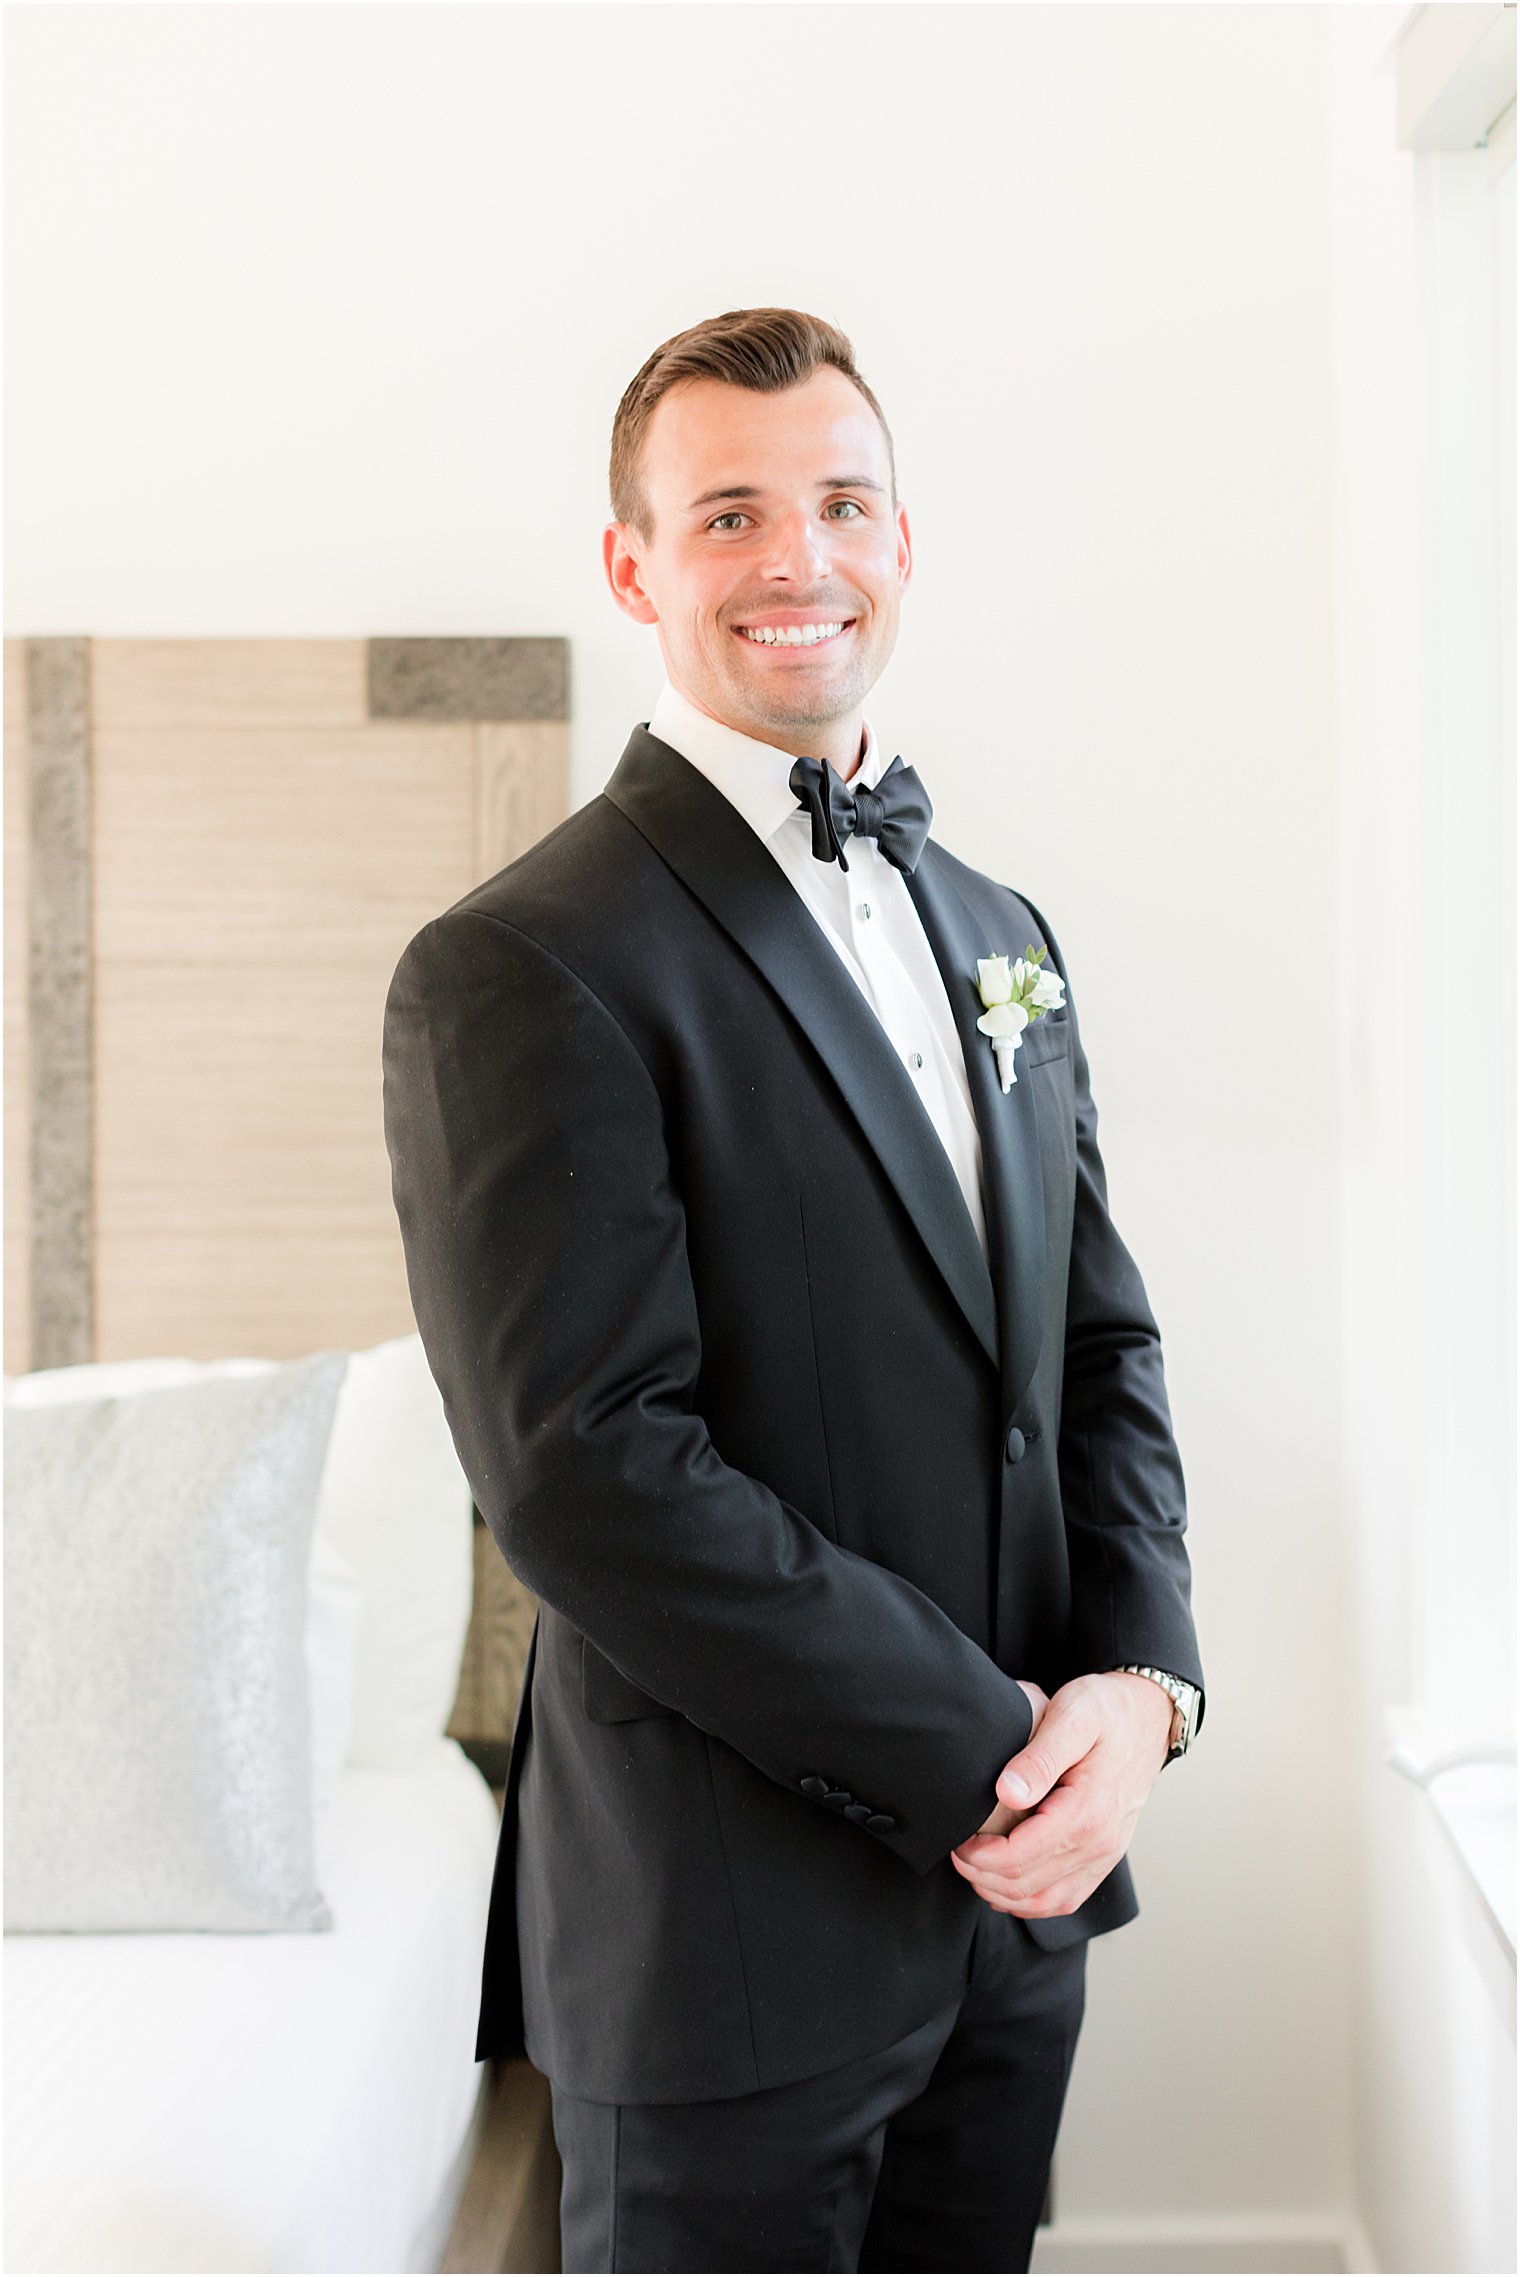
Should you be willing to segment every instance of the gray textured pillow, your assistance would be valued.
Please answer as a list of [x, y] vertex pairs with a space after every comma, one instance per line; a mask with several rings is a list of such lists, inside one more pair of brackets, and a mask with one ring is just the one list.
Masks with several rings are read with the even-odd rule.
[[264, 1375], [203, 1380], [132, 1396], [5, 1411], [4, 1923], [6, 1932], [329, 1929], [333, 1916], [314, 1880], [307, 1678], [304, 1659], [306, 1564], [327, 1446], [348, 1354], [320, 1352]]

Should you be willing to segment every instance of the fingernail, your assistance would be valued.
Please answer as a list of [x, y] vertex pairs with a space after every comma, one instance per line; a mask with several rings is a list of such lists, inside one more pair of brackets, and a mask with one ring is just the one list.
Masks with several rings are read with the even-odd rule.
[[999, 1782], [999, 1792], [1001, 1799], [1011, 1806], [1016, 1807], [1025, 1803], [1028, 1799], [1029, 1789], [1025, 1780], [1019, 1776], [1010, 1774]]

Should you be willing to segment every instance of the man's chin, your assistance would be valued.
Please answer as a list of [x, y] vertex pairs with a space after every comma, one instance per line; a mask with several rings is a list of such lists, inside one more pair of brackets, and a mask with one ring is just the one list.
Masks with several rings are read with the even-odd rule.
[[742, 731], [760, 736], [826, 728], [847, 717], [861, 702], [865, 691], [856, 687], [854, 675], [848, 684], [788, 692], [778, 689], [757, 689], [746, 682], [727, 692], [727, 702], [734, 711], [742, 710], [752, 725]]

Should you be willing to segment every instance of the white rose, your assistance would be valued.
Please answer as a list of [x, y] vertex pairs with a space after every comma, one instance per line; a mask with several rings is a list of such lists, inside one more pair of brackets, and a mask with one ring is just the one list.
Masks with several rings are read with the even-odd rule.
[[990, 1007], [1008, 1004], [1014, 993], [1014, 982], [1008, 957], [1004, 956], [977, 959], [979, 992], [984, 1005]]
[[994, 1004], [977, 1019], [978, 1030], [992, 1038], [1011, 1038], [1016, 1044], [1029, 1020], [1029, 1013], [1023, 1005], [1011, 1002]]

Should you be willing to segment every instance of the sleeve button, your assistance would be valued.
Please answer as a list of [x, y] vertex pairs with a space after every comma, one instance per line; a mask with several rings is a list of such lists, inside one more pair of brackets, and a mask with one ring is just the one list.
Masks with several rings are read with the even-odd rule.
[[892, 1815], [883, 1813], [873, 1813], [867, 1817], [864, 1823], [868, 1831], [880, 1834], [888, 1833], [895, 1829], [896, 1821]]
[[813, 1798], [822, 1798], [828, 1794], [827, 1782], [817, 1775], [810, 1775], [801, 1780], [800, 1785], [803, 1792]]
[[845, 1806], [843, 1815], [855, 1823], [864, 1824], [868, 1822], [872, 1815], [870, 1807], [860, 1802], [851, 1802]]
[[826, 1791], [822, 1799], [827, 1805], [835, 1808], [842, 1809], [853, 1801], [853, 1797], [848, 1790], [836, 1789]]

